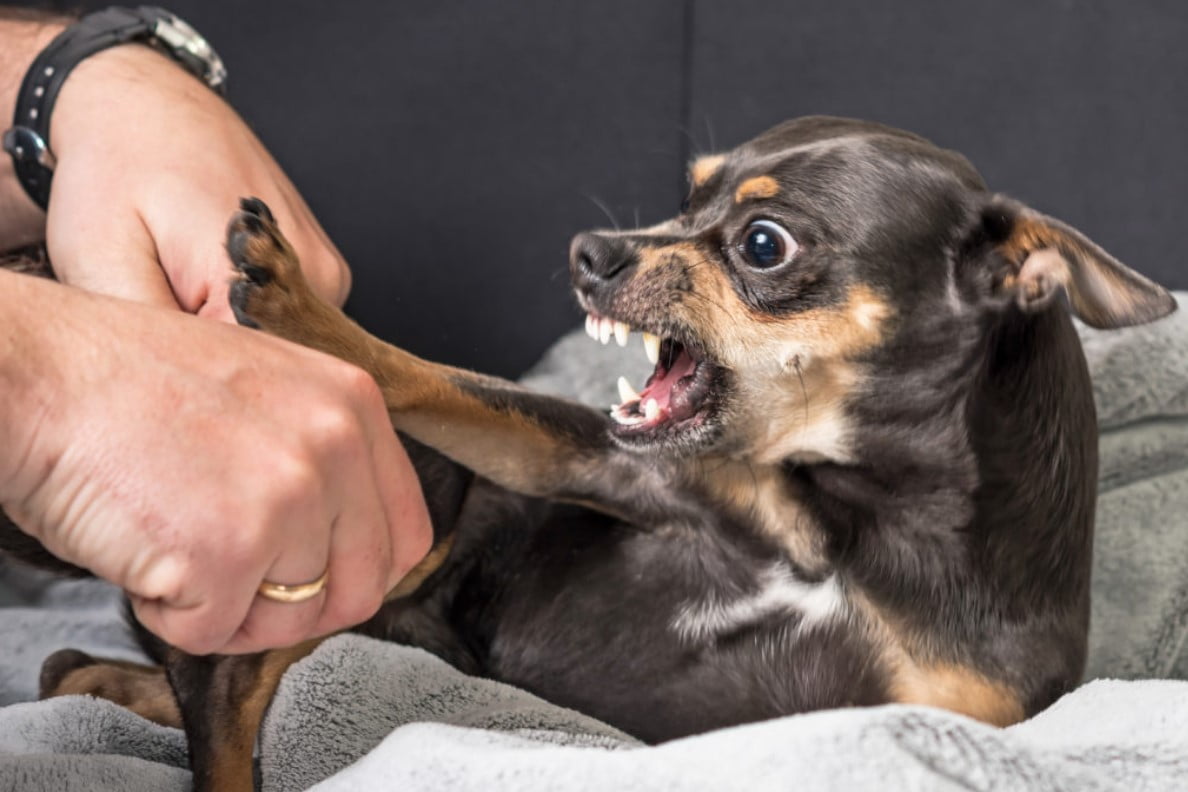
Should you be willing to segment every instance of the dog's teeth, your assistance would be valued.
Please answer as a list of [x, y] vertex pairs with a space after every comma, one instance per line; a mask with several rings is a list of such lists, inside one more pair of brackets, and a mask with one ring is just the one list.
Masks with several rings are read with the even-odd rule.
[[626, 378], [620, 375], [617, 382], [618, 391], [621, 403], [625, 404], [634, 401], [639, 401], [640, 395], [634, 389]]
[[613, 331], [613, 322], [609, 319], [604, 318], [600, 320], [598, 331], [598, 338], [603, 345], [606, 345], [609, 341]]
[[586, 314], [585, 329], [587, 334], [591, 339], [596, 340], [598, 339], [598, 321], [592, 314]]
[[660, 409], [658, 402], [654, 399], [648, 399], [644, 405], [644, 417], [646, 421], [650, 422], [659, 417]]
[[611, 407], [610, 415], [615, 422], [621, 425], [634, 425], [643, 422], [643, 418], [636, 415], [629, 415], [622, 411], [622, 405], [615, 405]]
[[643, 339], [646, 356], [650, 363], [654, 365], [658, 363], [659, 359], [659, 354], [661, 341], [659, 337], [650, 333], [644, 332]]
[[626, 347], [631, 329], [628, 325], [622, 322], [616, 321], [613, 326], [614, 337], [617, 343], [620, 347]]

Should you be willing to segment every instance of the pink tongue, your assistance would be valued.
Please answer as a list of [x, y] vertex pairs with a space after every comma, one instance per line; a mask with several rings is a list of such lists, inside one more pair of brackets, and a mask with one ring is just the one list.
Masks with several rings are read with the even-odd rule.
[[644, 404], [649, 398], [654, 399], [662, 410], [668, 409], [672, 391], [681, 378], [692, 375], [696, 367], [696, 361], [683, 349], [679, 355], [662, 377], [652, 379], [640, 394], [640, 405]]

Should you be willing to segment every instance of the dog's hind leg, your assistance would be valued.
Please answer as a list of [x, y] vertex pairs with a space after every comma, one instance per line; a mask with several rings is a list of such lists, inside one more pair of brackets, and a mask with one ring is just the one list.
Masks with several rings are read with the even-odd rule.
[[64, 649], [51, 654], [43, 663], [39, 679], [40, 698], [79, 694], [108, 699], [129, 709], [142, 717], [163, 725], [180, 728], [182, 721], [176, 698], [162, 667], [94, 657], [75, 649]]
[[310, 640], [292, 647], [248, 655], [196, 657], [170, 648], [165, 663], [166, 673], [177, 700], [189, 744], [195, 792], [251, 792], [254, 788], [253, 750], [264, 714], [287, 667], [311, 652], [323, 639]]
[[197, 657], [167, 648], [163, 666], [147, 666], [122, 661], [96, 658], [75, 650], [62, 650], [51, 655], [43, 664], [40, 681], [41, 698], [79, 693], [109, 699], [154, 722], [186, 730], [195, 792], [251, 792], [254, 788], [253, 750], [263, 716], [286, 668], [312, 651], [322, 639], [314, 639], [292, 647], [250, 655]]
[[536, 394], [507, 381], [425, 361], [371, 336], [336, 308], [319, 298], [304, 280], [295, 253], [281, 235], [268, 208], [256, 199], [244, 200], [228, 231], [227, 248], [239, 276], [230, 289], [232, 308], [240, 322], [339, 357], [368, 371], [379, 384], [396, 428], [503, 487], [529, 495], [576, 502], [641, 524], [670, 517], [686, 507], [679, 494], [663, 482], [673, 474], [671, 461], [628, 453], [610, 441], [608, 417], [593, 409], [561, 399]]

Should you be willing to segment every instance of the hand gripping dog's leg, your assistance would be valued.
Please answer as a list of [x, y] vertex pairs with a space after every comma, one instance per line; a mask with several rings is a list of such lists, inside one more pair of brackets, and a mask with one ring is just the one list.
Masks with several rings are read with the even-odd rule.
[[536, 394], [502, 380], [425, 361], [374, 338], [312, 291], [301, 274], [296, 256], [278, 230], [268, 208], [256, 200], [245, 200], [229, 226], [227, 248], [240, 275], [231, 287], [231, 304], [240, 322], [342, 358], [368, 371], [379, 384], [396, 428], [498, 484], [523, 494], [575, 501], [646, 524], [652, 514], [671, 513], [677, 502], [659, 504], [638, 495], [644, 491], [663, 493], [671, 488], [656, 485], [655, 477], [668, 475], [665, 461], [640, 458], [613, 445], [607, 432], [608, 419], [598, 411], [560, 399]]

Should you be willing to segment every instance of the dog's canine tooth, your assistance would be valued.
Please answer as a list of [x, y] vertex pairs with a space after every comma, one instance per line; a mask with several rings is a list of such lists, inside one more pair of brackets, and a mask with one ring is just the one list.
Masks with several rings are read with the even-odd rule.
[[634, 389], [629, 382], [624, 376], [620, 376], [617, 381], [618, 391], [621, 403], [626, 404], [626, 403], [639, 400], [640, 396]]
[[650, 363], [654, 365], [658, 363], [660, 346], [661, 341], [659, 337], [651, 333], [643, 332], [643, 339], [646, 356]]
[[654, 399], [648, 399], [644, 406], [644, 417], [646, 421], [652, 421], [659, 417], [660, 409], [658, 402]]
[[609, 319], [604, 318], [599, 321], [599, 333], [598, 337], [601, 343], [605, 345], [608, 343], [613, 331], [613, 322]]
[[598, 339], [598, 321], [592, 314], [587, 314], [585, 321], [585, 329], [587, 334], [591, 339], [596, 340]]
[[614, 336], [617, 344], [621, 347], [626, 347], [631, 329], [629, 325], [619, 321], [615, 321], [613, 327]]

